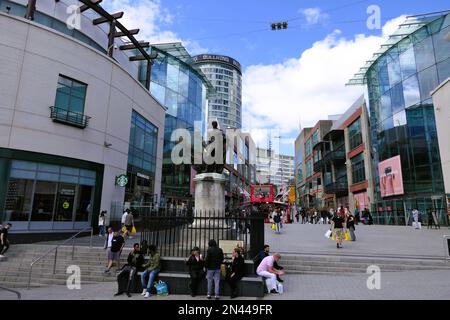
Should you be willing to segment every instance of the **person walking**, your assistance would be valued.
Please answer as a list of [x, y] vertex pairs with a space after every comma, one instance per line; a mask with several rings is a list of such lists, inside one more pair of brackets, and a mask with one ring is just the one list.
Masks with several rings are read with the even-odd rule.
[[227, 273], [226, 280], [230, 286], [231, 291], [230, 298], [236, 298], [238, 295], [238, 285], [239, 281], [243, 278], [245, 271], [245, 263], [244, 259], [241, 254], [240, 248], [234, 248], [232, 255], [232, 261], [229, 273]]
[[189, 286], [191, 291], [191, 296], [194, 297], [196, 296], [198, 291], [198, 287], [202, 280], [204, 276], [204, 265], [205, 263], [203, 258], [198, 247], [194, 247], [191, 251], [191, 256], [187, 259], [186, 264], [189, 268], [190, 282]]
[[127, 258], [127, 264], [123, 267], [121, 271], [117, 276], [118, 287], [118, 291], [115, 296], [123, 295], [121, 294], [126, 293], [128, 297], [131, 297], [130, 291], [133, 283], [134, 277], [138, 271], [142, 271], [144, 263], [144, 258], [141, 252], [139, 243], [135, 243], [133, 246], [133, 249], [129, 254]]
[[276, 234], [280, 234], [281, 232], [281, 214], [278, 208], [278, 212], [275, 214], [274, 218], [274, 222], [276, 227], [275, 232]]
[[349, 231], [350, 236], [350, 240], [354, 242], [355, 241], [356, 241], [355, 229], [355, 225], [356, 219], [353, 215], [349, 213], [347, 217], [347, 228]]
[[104, 237], [105, 236], [106, 218], [107, 211], [102, 211], [99, 216], [98, 220], [99, 234], [100, 237]]
[[0, 258], [4, 258], [5, 253], [7, 252], [10, 246], [10, 244], [8, 239], [8, 235], [10, 228], [11, 230], [12, 225], [11, 223], [7, 223], [7, 224], [1, 227], [0, 234]]
[[125, 244], [125, 241], [123, 237], [116, 232], [114, 232], [113, 237], [111, 241], [111, 245], [108, 258], [108, 265], [106, 271], [105, 269], [105, 273], [109, 273], [111, 269], [114, 262], [116, 262], [117, 272], [121, 271], [120, 270], [120, 256], [122, 251]]
[[281, 270], [276, 270], [274, 267], [274, 263], [276, 262], [278, 263], [282, 256], [278, 253], [276, 253], [271, 256], [265, 257], [260, 264], [257, 269], [257, 275], [261, 277], [266, 278], [266, 283], [269, 293], [276, 294], [278, 293], [277, 275], [281, 276], [285, 274], [285, 272]]
[[345, 217], [345, 213], [342, 207], [340, 208], [343, 210], [339, 210], [339, 212], [332, 218], [331, 223], [331, 230], [333, 231], [337, 245], [337, 249], [342, 248], [342, 244], [344, 239], [345, 233], [345, 225], [346, 221]]
[[130, 209], [127, 208], [123, 213], [122, 217], [121, 218], [121, 227], [123, 228], [125, 225], [125, 221], [126, 217], [128, 214], [129, 211], [130, 213]]
[[413, 221], [414, 221], [413, 225], [416, 230], [421, 229], [420, 217], [420, 213], [415, 207], [412, 212], [413, 217]]
[[[155, 245], [149, 245], [149, 252], [150, 254], [148, 262], [142, 267], [146, 270], [141, 274], [141, 284], [144, 289], [143, 290], [142, 294], [145, 298], [149, 298], [151, 295], [151, 289], [153, 285], [154, 280], [160, 271], [161, 267], [160, 256]], [[145, 281], [148, 276], [148, 282]]]
[[126, 234], [127, 238], [132, 239], [133, 237], [131, 236], [133, 228], [134, 228], [134, 217], [130, 209], [128, 212], [126, 216], [125, 217], [125, 222]]
[[215, 295], [215, 299], [219, 301], [220, 295], [220, 285], [221, 275], [220, 271], [224, 258], [223, 249], [219, 248], [216, 241], [213, 239], [209, 241], [209, 248], [208, 248], [205, 260], [205, 267], [207, 271], [207, 299], [211, 299], [213, 282], [214, 282]]
[[114, 233], [112, 228], [110, 226], [107, 231], [104, 247], [105, 250], [107, 250], [107, 261], [106, 268], [108, 268], [111, 255], [111, 252], [112, 240], [114, 236]]

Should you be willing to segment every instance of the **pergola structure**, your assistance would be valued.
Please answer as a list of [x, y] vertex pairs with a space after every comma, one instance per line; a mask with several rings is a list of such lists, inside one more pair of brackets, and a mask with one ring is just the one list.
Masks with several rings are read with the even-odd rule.
[[[157, 58], [158, 53], [156, 52], [150, 54], [144, 49], [150, 47], [150, 43], [136, 40], [137, 39], [133, 36], [139, 33], [139, 29], [135, 29], [129, 30], [118, 21], [119, 19], [123, 17], [124, 12], [119, 12], [111, 14], [107, 12], [104, 8], [99, 5], [103, 0], [79, 0], [82, 4], [79, 9], [80, 13], [81, 13], [87, 10], [94, 10], [100, 17], [93, 20], [92, 24], [97, 25], [105, 23], [109, 23], [110, 29], [108, 36], [108, 40], [107, 55], [113, 59], [114, 45], [114, 39], [118, 37], [126, 37], [129, 39], [129, 43], [119, 46], [119, 50], [132, 50], [137, 49], [140, 54], [128, 57], [130, 61], [138, 61], [147, 60], [147, 64], [145, 86], [149, 91], [150, 85], [151, 65], [153, 64], [153, 60]], [[36, 0], [28, 0], [27, 9], [25, 19], [34, 20], [34, 14], [36, 10]], [[55, 2], [59, 2], [59, 0], [55, 0]]]

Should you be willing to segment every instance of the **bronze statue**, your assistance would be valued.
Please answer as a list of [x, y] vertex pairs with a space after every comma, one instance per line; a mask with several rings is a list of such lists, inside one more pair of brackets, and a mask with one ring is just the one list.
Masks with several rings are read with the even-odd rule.
[[[212, 121], [212, 130], [220, 130], [222, 138], [222, 152], [223, 158], [221, 163], [206, 164], [202, 156], [202, 164], [195, 164], [192, 160], [194, 170], [196, 170], [197, 174], [206, 173], [215, 173], [222, 174], [224, 169], [224, 165], [226, 160], [226, 135], [222, 130], [218, 128], [218, 125], [217, 121]], [[206, 154], [206, 148], [214, 142], [215, 138], [213, 134], [209, 139], [208, 143], [202, 142], [203, 148], [203, 156], [207, 155]], [[211, 153], [211, 157], [215, 157], [216, 150], [214, 148]], [[194, 160], [193, 155], [192, 158]]]

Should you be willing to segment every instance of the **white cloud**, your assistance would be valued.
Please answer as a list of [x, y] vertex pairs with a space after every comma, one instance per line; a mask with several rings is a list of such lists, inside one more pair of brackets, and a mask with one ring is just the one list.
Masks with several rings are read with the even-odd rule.
[[304, 9], [300, 10], [300, 13], [304, 15], [305, 19], [306, 19], [307, 25], [313, 25], [324, 22], [324, 21], [328, 19], [330, 17], [326, 14], [322, 12], [320, 8], [306, 8], [308, 9]]
[[298, 133], [300, 119], [302, 127], [313, 126], [319, 119], [327, 119], [329, 115], [341, 114], [350, 107], [353, 103], [364, 91], [364, 87], [345, 87], [348, 81], [380, 47], [385, 40], [386, 35], [392, 32], [404, 18], [399, 18], [387, 23], [383, 30], [383, 36], [375, 36], [357, 35], [352, 39], [348, 39], [342, 36], [341, 31], [336, 30], [324, 39], [313, 44], [313, 46], [302, 53], [300, 57], [286, 60], [282, 63], [270, 65], [254, 65], [247, 68], [243, 76], [243, 111], [244, 127], [249, 128], [264, 125], [279, 128], [282, 135], [291, 136]]
[[187, 39], [183, 40], [179, 35], [169, 29], [174, 20], [174, 16], [168, 9], [163, 7], [160, 0], [109, 0], [104, 3], [105, 8], [110, 12], [124, 11], [124, 16], [119, 20], [123, 25], [129, 29], [139, 28], [141, 32], [135, 37], [140, 40], [150, 41], [150, 43], [182, 42], [191, 54], [196, 54], [200, 52], [207, 52], [208, 50], [200, 46], [198, 42]]

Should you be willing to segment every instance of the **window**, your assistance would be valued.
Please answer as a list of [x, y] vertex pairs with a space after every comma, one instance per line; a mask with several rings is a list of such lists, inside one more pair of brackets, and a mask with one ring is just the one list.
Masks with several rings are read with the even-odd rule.
[[315, 146], [319, 141], [319, 131], [317, 131], [319, 130], [315, 131], [312, 137], [312, 146]]
[[349, 131], [350, 149], [352, 150], [356, 148], [362, 144], [361, 122], [361, 118], [359, 118], [348, 127]]
[[356, 184], [362, 182], [366, 180], [365, 173], [365, 172], [364, 154], [361, 154], [351, 159], [352, 165], [352, 180], [353, 184]]
[[59, 109], [73, 113], [84, 114], [84, 108], [86, 95], [87, 85], [85, 84], [61, 75], [60, 75], [58, 80], [58, 84], [56, 96], [55, 101], [55, 107]]
[[309, 139], [306, 143], [306, 157], [309, 157], [311, 155], [312, 149], [311, 143], [311, 139]]

